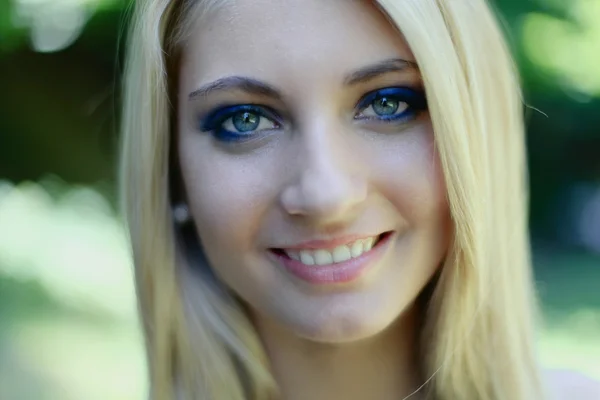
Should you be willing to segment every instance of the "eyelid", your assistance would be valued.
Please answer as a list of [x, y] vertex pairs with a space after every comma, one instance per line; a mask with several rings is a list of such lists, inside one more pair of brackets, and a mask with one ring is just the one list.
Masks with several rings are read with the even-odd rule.
[[393, 87], [388, 87], [375, 90], [372, 91], [363, 96], [358, 102], [356, 106], [356, 110], [363, 110], [369, 106], [374, 99], [380, 96], [393, 96], [401, 98], [412, 107], [420, 110], [426, 108], [426, 100], [424, 91], [417, 89], [407, 87], [395, 86]]
[[210, 131], [215, 129], [215, 125], [221, 124], [228, 119], [233, 117], [237, 113], [247, 111], [253, 112], [282, 126], [283, 121], [276, 111], [267, 106], [254, 104], [236, 104], [238, 105], [221, 106], [208, 113], [205, 117], [201, 118], [200, 130], [204, 132]]

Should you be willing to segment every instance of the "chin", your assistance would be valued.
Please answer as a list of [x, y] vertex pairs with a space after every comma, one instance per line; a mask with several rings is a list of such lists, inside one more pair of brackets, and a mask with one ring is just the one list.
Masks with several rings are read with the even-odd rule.
[[292, 329], [298, 337], [315, 342], [326, 344], [339, 344], [350, 343], [367, 339], [378, 335], [383, 332], [398, 319], [398, 313], [387, 313], [380, 308], [379, 312], [374, 312], [370, 309], [360, 310], [353, 309], [345, 310], [334, 309], [324, 310], [314, 318], [306, 319], [299, 321], [294, 321]]

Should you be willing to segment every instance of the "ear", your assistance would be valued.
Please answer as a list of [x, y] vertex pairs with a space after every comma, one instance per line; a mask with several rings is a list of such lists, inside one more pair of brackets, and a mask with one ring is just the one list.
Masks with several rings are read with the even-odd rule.
[[600, 382], [586, 376], [577, 372], [565, 370], [550, 370], [545, 375], [548, 389], [552, 400], [600, 400]]

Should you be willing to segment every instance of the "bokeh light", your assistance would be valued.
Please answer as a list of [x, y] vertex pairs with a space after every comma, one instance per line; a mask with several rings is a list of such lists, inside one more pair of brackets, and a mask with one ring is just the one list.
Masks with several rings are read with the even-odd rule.
[[[143, 345], [136, 309], [132, 264], [126, 234], [115, 207], [115, 157], [118, 137], [119, 69], [122, 65], [122, 38], [129, 0], [10, 0], [0, 3], [0, 139], [0, 400], [140, 400], [146, 398], [147, 381]], [[521, 73], [528, 110], [540, 110], [527, 117], [531, 183], [531, 226], [536, 280], [543, 311], [540, 350], [545, 367], [578, 370], [600, 381], [600, 112], [600, 0], [492, 0], [504, 17]]]
[[600, 59], [600, 7], [600, 0], [572, 0], [567, 3], [569, 20], [562, 19], [538, 12], [531, 13], [523, 17], [522, 36], [525, 50], [532, 61], [558, 79], [561, 85], [575, 92], [589, 96], [600, 95], [600, 75], [599, 71]]

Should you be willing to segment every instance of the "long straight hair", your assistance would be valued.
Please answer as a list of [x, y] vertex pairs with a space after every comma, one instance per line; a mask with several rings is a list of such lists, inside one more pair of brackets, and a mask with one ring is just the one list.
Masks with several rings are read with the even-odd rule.
[[[422, 389], [428, 399], [528, 400], [544, 398], [537, 361], [534, 329], [537, 313], [530, 260], [527, 224], [528, 199], [522, 102], [516, 70], [495, 16], [486, 0], [378, 0], [379, 7], [410, 45], [422, 73], [434, 129], [436, 148], [441, 161], [454, 228], [454, 239], [427, 305], [424, 329], [420, 333], [422, 372], [428, 380]], [[256, 333], [240, 305], [210, 273], [194, 273], [190, 264], [202, 264], [198, 270], [210, 269], [201, 253], [189, 254], [173, 221], [173, 147], [178, 53], [192, 24], [219, 4], [214, 0], [148, 0], [136, 2], [130, 28], [125, 75], [120, 186], [123, 207], [130, 234], [136, 274], [136, 285], [146, 342], [151, 399], [262, 400], [277, 398], [277, 387], [269, 370], [267, 358]]]

